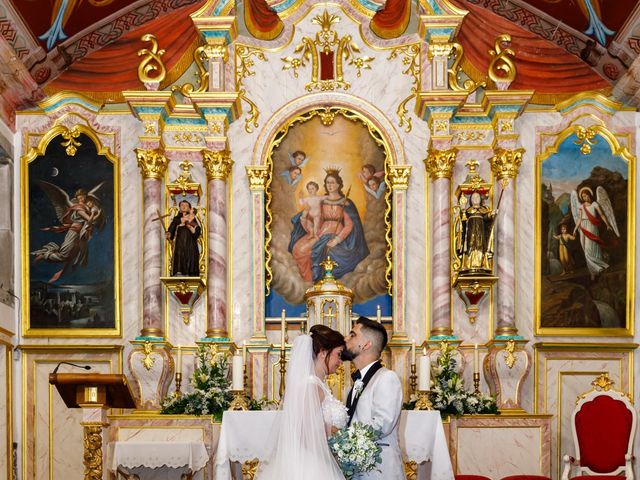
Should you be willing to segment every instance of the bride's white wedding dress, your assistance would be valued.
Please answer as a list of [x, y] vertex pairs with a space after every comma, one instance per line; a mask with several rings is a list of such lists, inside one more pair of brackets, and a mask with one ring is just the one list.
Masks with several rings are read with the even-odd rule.
[[344, 480], [344, 476], [331, 454], [327, 441], [327, 434], [333, 426], [341, 428], [346, 425], [348, 418], [345, 406], [334, 398], [326, 384], [315, 375], [312, 344], [310, 335], [299, 335], [294, 342], [285, 383], [286, 387], [283, 408], [276, 423], [271, 443], [273, 448], [268, 460], [261, 462], [256, 478], [260, 480]]

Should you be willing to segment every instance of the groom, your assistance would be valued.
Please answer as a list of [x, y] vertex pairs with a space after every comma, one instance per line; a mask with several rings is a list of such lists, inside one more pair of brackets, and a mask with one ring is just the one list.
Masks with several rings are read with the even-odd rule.
[[382, 448], [380, 470], [360, 475], [356, 478], [363, 480], [405, 480], [404, 468], [399, 445], [398, 427], [402, 404], [402, 389], [400, 381], [395, 372], [382, 367], [380, 357], [387, 343], [388, 337], [383, 325], [364, 317], [359, 317], [346, 339], [346, 346], [342, 354], [342, 360], [351, 361], [358, 370], [352, 375], [354, 384], [348, 395], [346, 404], [349, 415], [349, 423], [356, 422], [368, 424], [381, 431], [379, 444]]

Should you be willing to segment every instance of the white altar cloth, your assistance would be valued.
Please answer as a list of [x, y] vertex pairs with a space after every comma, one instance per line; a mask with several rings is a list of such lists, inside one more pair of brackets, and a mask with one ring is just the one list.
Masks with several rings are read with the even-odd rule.
[[[250, 460], [263, 460], [269, 450], [268, 440], [273, 423], [279, 412], [275, 411], [224, 411], [215, 464], [216, 480], [231, 480], [231, 462], [244, 462]], [[420, 478], [435, 480], [452, 480], [454, 475], [439, 411], [403, 411], [400, 420], [400, 442], [404, 461], [414, 461], [418, 464], [430, 462], [430, 474], [423, 475], [424, 468], [420, 468]]]
[[[209, 460], [209, 455], [203, 442], [152, 441], [148, 442], [117, 441], [109, 444], [109, 467], [112, 472], [116, 471], [119, 466], [124, 467], [128, 471], [139, 475], [141, 479], [150, 476], [154, 478], [181, 478], [182, 473], [194, 473], [204, 468]], [[148, 472], [149, 468], [156, 471]]]

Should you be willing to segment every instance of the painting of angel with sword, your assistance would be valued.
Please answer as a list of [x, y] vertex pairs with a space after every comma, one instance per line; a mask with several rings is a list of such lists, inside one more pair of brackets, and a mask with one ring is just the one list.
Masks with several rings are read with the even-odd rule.
[[601, 232], [605, 229], [611, 231], [619, 238], [620, 236], [612, 205], [606, 190], [601, 186], [596, 187], [596, 198], [594, 202], [593, 190], [587, 186], [581, 188], [578, 192], [571, 190], [571, 211], [575, 224], [573, 235], [580, 234], [580, 242], [582, 246], [588, 270], [592, 281], [610, 266], [605, 259], [603, 249], [613, 246], [602, 239]]

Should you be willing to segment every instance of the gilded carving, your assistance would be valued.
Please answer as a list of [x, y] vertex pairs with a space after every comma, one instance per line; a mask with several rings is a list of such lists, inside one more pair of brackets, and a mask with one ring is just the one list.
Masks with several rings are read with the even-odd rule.
[[246, 166], [245, 169], [249, 180], [250, 190], [264, 190], [269, 177], [268, 166]]
[[411, 172], [411, 166], [403, 166], [389, 165], [389, 180], [391, 184], [392, 190], [401, 189], [407, 189]]
[[206, 150], [202, 150], [203, 162], [207, 175], [207, 179], [210, 180], [217, 179], [225, 181], [231, 171], [233, 163], [229, 150], [214, 151]]
[[480, 142], [486, 140], [487, 136], [487, 132], [477, 131], [466, 131], [462, 132], [456, 132], [453, 136], [453, 140], [457, 142]]
[[98, 425], [84, 425], [84, 437], [83, 444], [84, 448], [83, 463], [85, 467], [84, 476], [84, 480], [102, 480], [103, 469], [102, 448], [102, 426]]
[[607, 373], [603, 373], [596, 378], [591, 384], [595, 390], [600, 391], [609, 391], [614, 383], [609, 377]]
[[449, 85], [454, 91], [471, 93], [480, 87], [486, 87], [486, 82], [479, 82], [477, 83], [471, 79], [468, 79], [460, 86], [459, 75], [462, 70], [460, 65], [462, 61], [464, 52], [462, 45], [456, 43], [451, 44], [452, 48], [450, 54], [454, 55], [454, 61], [451, 67], [447, 70]]
[[402, 55], [402, 63], [406, 68], [403, 69], [402, 73], [413, 77], [411, 92], [399, 105], [396, 112], [399, 119], [399, 127], [406, 125], [405, 131], [408, 133], [412, 130], [412, 121], [408, 115], [408, 110], [406, 106], [409, 101], [416, 96], [417, 92], [421, 89], [421, 84], [420, 80], [421, 68], [420, 60], [421, 46], [417, 43], [404, 45], [392, 49], [388, 59], [391, 60]]
[[263, 51], [258, 48], [237, 44], [235, 48], [236, 64], [236, 84], [240, 98], [249, 105], [249, 109], [248, 116], [245, 120], [245, 132], [252, 133], [254, 128], [258, 128], [258, 120], [260, 113], [255, 103], [246, 96], [246, 90], [243, 84], [244, 80], [249, 77], [256, 75], [252, 68], [255, 64], [254, 58], [263, 61], [268, 61]]
[[144, 178], [162, 179], [166, 171], [168, 165], [168, 161], [162, 150], [158, 148], [159, 149], [135, 149], [138, 165]]
[[405, 469], [405, 475], [407, 480], [417, 480], [418, 468], [417, 463], [414, 461], [408, 461], [404, 463]]
[[143, 365], [147, 370], [151, 369], [155, 362], [155, 358], [152, 357], [153, 349], [153, 345], [149, 341], [145, 341], [143, 345], [143, 350], [144, 356], [142, 360]]
[[156, 126], [155, 122], [149, 121], [148, 121], [144, 123], [144, 133], [147, 134], [151, 134], [155, 135], [157, 133]]
[[597, 130], [593, 126], [586, 128], [582, 126], [577, 126], [575, 134], [578, 140], [574, 141], [575, 144], [580, 146], [580, 150], [582, 154], [587, 155], [591, 153], [592, 146], [596, 144], [598, 140], [594, 140], [597, 134]]
[[144, 56], [138, 67], [138, 77], [142, 83], [158, 82], [158, 83], [163, 81], [166, 75], [166, 69], [161, 58], [165, 54], [165, 49], [158, 49], [159, 45], [156, 37], [152, 34], [146, 34], [141, 37], [142, 42], [151, 42], [151, 49], [143, 48], [137, 52], [137, 56]]
[[521, 148], [517, 149], [509, 149], [497, 148], [494, 153], [494, 156], [490, 158], [490, 163], [492, 171], [496, 178], [504, 183], [516, 177], [522, 162], [522, 157], [525, 150]]
[[66, 127], [62, 126], [63, 130], [61, 131], [61, 135], [66, 141], [61, 143], [61, 146], [65, 147], [65, 150], [68, 156], [74, 156], [77, 151], [77, 147], [81, 146], [81, 143], [76, 140], [80, 135], [81, 133], [76, 126], [70, 129]]
[[516, 358], [514, 354], [515, 348], [515, 341], [511, 338], [507, 343], [504, 350], [505, 354], [504, 355], [505, 363], [509, 369], [512, 369], [516, 362]]
[[[346, 90], [350, 88], [350, 83], [344, 80], [344, 63], [355, 68], [357, 77], [361, 76], [362, 70], [371, 69], [370, 62], [375, 58], [367, 55], [360, 56], [360, 47], [354, 42], [350, 34], [340, 38], [337, 32], [332, 29], [333, 24], [338, 23], [340, 19], [339, 15], [329, 14], [326, 9], [322, 15], [316, 15], [311, 22], [320, 26], [321, 30], [317, 32], [314, 40], [308, 37], [303, 37], [300, 44], [296, 46], [294, 52], [297, 56], [288, 56], [281, 59], [284, 63], [283, 70], [292, 70], [294, 77], [298, 78], [298, 69], [307, 66], [307, 61], [311, 60], [311, 81], [305, 85], [306, 90], [310, 92], [314, 90], [331, 91], [342, 88]], [[335, 72], [331, 72], [330, 79], [320, 79], [321, 68], [320, 59], [320, 53], [327, 55], [334, 53]]]
[[442, 43], [436, 42], [429, 44], [427, 54], [430, 61], [437, 57], [443, 57], [448, 58], [452, 53], [454, 48], [454, 44], [445, 42]]
[[243, 480], [253, 480], [257, 472], [258, 467], [259, 463], [259, 460], [250, 460], [244, 462], [241, 467]]
[[426, 169], [434, 181], [441, 178], [451, 179], [452, 174], [456, 159], [458, 149], [454, 148], [447, 150], [437, 150], [429, 148], [428, 157], [424, 160]]
[[195, 144], [200, 143], [201, 139], [200, 135], [196, 133], [192, 132], [179, 132], [173, 134], [173, 140], [177, 143], [190, 143]]
[[209, 81], [209, 74], [208, 69], [205, 65], [205, 60], [208, 60], [207, 49], [210, 46], [202, 45], [195, 49], [193, 56], [194, 62], [197, 68], [196, 76], [198, 77], [198, 84], [196, 87], [191, 83], [186, 83], [181, 86], [174, 86], [170, 89], [173, 91], [179, 91], [182, 95], [187, 96], [194, 92], [204, 92], [208, 91]]
[[511, 48], [507, 48], [511, 45], [511, 36], [508, 34], [502, 34], [497, 37], [495, 41], [494, 49], [489, 50], [489, 53], [492, 58], [488, 68], [488, 77], [497, 85], [506, 83], [508, 84], [514, 81], [517, 73], [514, 61], [515, 53]]

